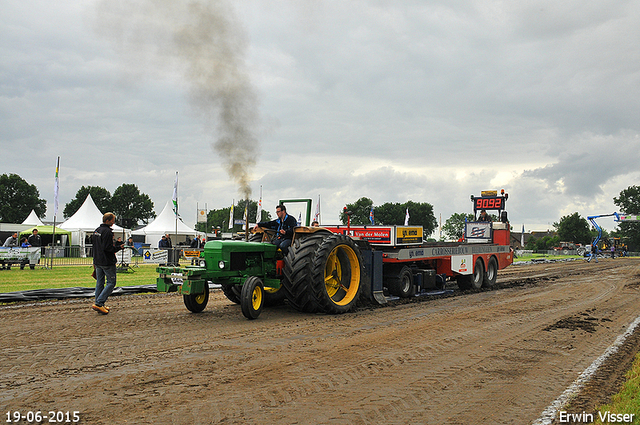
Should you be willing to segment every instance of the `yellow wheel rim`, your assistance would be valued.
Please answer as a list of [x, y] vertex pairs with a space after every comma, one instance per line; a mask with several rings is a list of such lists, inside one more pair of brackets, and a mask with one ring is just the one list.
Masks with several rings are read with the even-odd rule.
[[195, 297], [195, 300], [197, 304], [201, 304], [205, 302], [206, 295], [204, 294], [200, 294]]
[[263, 293], [261, 288], [259, 287], [261, 286], [256, 286], [253, 291], [252, 296], [252, 307], [254, 310], [258, 310], [262, 304]]
[[358, 292], [360, 280], [360, 272], [359, 261], [355, 251], [349, 245], [338, 245], [332, 250], [327, 259], [325, 267], [325, 287], [328, 295], [336, 305], [347, 305], [352, 301]]

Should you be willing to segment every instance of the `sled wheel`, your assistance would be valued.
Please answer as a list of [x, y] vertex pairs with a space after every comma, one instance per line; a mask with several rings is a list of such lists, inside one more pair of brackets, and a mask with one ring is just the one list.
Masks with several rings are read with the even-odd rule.
[[461, 290], [476, 289], [480, 289], [482, 285], [484, 276], [484, 268], [482, 260], [478, 258], [475, 264], [474, 271], [471, 275], [459, 275], [457, 278], [458, 285]]
[[413, 282], [413, 275], [410, 268], [408, 266], [404, 266], [399, 269], [398, 273], [392, 276], [387, 279], [387, 287], [390, 293], [390, 294], [398, 296], [402, 298], [408, 298], [415, 295], [415, 286]]
[[497, 261], [495, 257], [491, 257], [487, 266], [486, 272], [484, 276], [483, 286], [489, 288], [493, 287], [495, 284], [497, 279], [498, 265]]
[[252, 320], [258, 318], [262, 310], [265, 297], [264, 286], [262, 281], [258, 277], [252, 276], [247, 278], [242, 287], [241, 298], [241, 306], [243, 315], [248, 319]]
[[202, 312], [205, 308], [208, 302], [209, 294], [209, 288], [208, 284], [204, 284], [204, 293], [200, 294], [193, 294], [183, 295], [184, 303], [188, 310], [192, 312], [197, 313]]

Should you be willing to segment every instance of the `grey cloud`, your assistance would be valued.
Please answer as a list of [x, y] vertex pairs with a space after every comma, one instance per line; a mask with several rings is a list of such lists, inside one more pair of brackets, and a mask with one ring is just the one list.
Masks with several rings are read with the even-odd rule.
[[[226, 173], [220, 154], [210, 150], [211, 133], [220, 140], [239, 131], [260, 149], [241, 150], [237, 162], [251, 165], [248, 183], [255, 195], [260, 183], [271, 197], [322, 196], [324, 211], [339, 211], [342, 205], [367, 195], [377, 203], [413, 201], [430, 202], [446, 218], [448, 213], [469, 211], [469, 195], [501, 184], [512, 194], [508, 203], [512, 220], [544, 226], [572, 210], [608, 211], [619, 190], [638, 182], [639, 73], [640, 5], [633, 1], [595, 2], [503, 2], [385, 1], [327, 2], [199, 1], [203, 13], [189, 15], [183, 3], [157, 2], [165, 8], [143, 10], [156, 2], [98, 2], [108, 13], [104, 24], [120, 35], [102, 40], [87, 23], [95, 22], [95, 3], [6, 1], [0, 21], [0, 71], [0, 144], [23, 148], [16, 156], [0, 158], [2, 172], [16, 172], [38, 187], [51, 204], [52, 172], [56, 155], [61, 155], [63, 205], [81, 185], [98, 185], [113, 190], [129, 177], [162, 208], [171, 194], [174, 172], [180, 171], [182, 206], [195, 210], [195, 202], [221, 208], [238, 198], [237, 185]], [[219, 109], [202, 107], [210, 99], [224, 101], [216, 81], [229, 75], [227, 67], [210, 68], [212, 57], [232, 50], [228, 65], [241, 71], [228, 80], [244, 98], [226, 110], [255, 123], [244, 132], [233, 126], [221, 130]], [[196, 32], [165, 31], [170, 9], [184, 28], [217, 22], [234, 35], [225, 42], [206, 30], [214, 52], [201, 58], [192, 46]], [[124, 52], [128, 62], [117, 59], [117, 51]], [[208, 14], [221, 10], [219, 22]], [[109, 161], [95, 163], [96, 156]]]

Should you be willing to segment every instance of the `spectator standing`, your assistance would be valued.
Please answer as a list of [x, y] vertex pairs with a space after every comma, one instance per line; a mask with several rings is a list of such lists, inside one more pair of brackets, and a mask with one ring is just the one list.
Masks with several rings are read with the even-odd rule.
[[29, 244], [33, 247], [41, 247], [41, 238], [39, 234], [37, 229], [34, 228], [31, 235], [29, 236], [28, 240]]
[[92, 306], [93, 310], [105, 315], [109, 313], [110, 308], [105, 306], [105, 303], [112, 292], [116, 285], [116, 267], [117, 259], [115, 253], [121, 250], [123, 246], [123, 241], [114, 242], [114, 236], [111, 228], [116, 220], [115, 214], [109, 212], [104, 214], [103, 219], [103, 223], [93, 232], [92, 241], [94, 250], [93, 265], [94, 263], [96, 281], [95, 302]]
[[597, 244], [593, 243], [591, 246], [591, 254], [588, 260], [586, 261], [590, 262], [593, 259], [595, 259], [596, 264], [598, 262], [597, 253]]
[[3, 245], [5, 247], [17, 247], [18, 245], [18, 241], [17, 232], [14, 232], [13, 234], [6, 239]]

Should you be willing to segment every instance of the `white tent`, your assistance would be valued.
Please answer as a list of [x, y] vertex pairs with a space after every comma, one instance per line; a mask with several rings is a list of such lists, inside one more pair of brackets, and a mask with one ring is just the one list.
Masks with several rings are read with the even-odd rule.
[[[59, 225], [60, 228], [71, 231], [71, 245], [78, 245], [85, 248], [85, 241], [86, 235], [92, 233], [102, 222], [103, 215], [96, 206], [90, 194], [89, 194], [82, 205], [75, 214], [63, 223]], [[125, 241], [130, 231], [114, 224], [112, 227], [113, 232], [116, 237], [122, 235], [123, 229], [125, 233]]]
[[153, 247], [157, 247], [159, 241], [164, 234], [169, 234], [172, 239], [172, 243], [175, 247], [179, 243], [185, 241], [187, 235], [192, 238], [197, 234], [203, 234], [202, 232], [198, 232], [184, 224], [180, 218], [176, 218], [169, 200], [160, 214], [150, 223], [145, 227], [132, 231], [132, 235], [145, 235], [145, 243], [149, 244]]
[[26, 225], [35, 226], [42, 226], [44, 225], [37, 215], [36, 214], [34, 210], [32, 208], [32, 210], [28, 217], [24, 220], [22, 224]]

